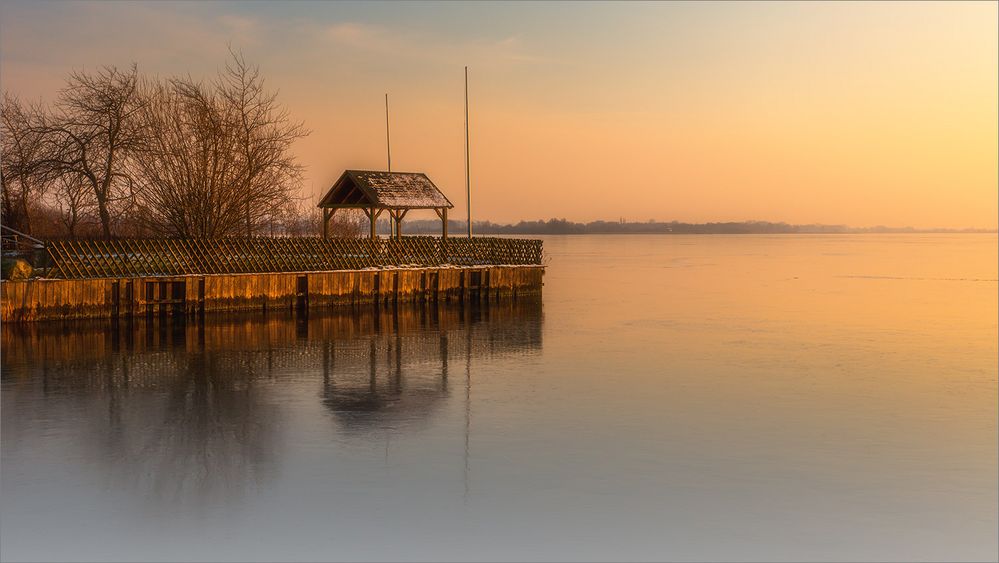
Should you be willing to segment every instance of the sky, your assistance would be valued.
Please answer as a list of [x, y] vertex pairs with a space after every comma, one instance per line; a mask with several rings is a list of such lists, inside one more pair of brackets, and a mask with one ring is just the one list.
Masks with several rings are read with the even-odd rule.
[[425, 171], [455, 205], [452, 218], [465, 216], [463, 66], [469, 66], [472, 219], [500, 222], [541, 219], [709, 222], [753, 220], [926, 228], [996, 228], [999, 223], [999, 14], [996, 2], [842, 3], [532, 3], [162, 2], [6, 2], [0, 5], [0, 87], [28, 100], [52, 101], [69, 71], [135, 63], [144, 74], [208, 77], [225, 64], [230, 44], [256, 65], [283, 105], [312, 131], [294, 149], [307, 170], [301, 197], [317, 201], [344, 169], [386, 168], [384, 93], [390, 96], [393, 171]]

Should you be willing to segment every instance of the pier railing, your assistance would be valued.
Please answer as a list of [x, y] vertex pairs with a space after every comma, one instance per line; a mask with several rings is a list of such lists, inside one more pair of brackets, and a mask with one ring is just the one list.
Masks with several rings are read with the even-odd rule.
[[256, 237], [213, 239], [129, 239], [107, 240], [63, 240], [46, 242], [46, 247], [51, 263], [47, 276], [71, 279], [140, 276], [161, 276], [346, 270], [376, 267], [510, 265], [541, 265], [543, 243], [539, 240], [492, 238], [440, 238], [426, 236], [397, 239], [345, 239]]

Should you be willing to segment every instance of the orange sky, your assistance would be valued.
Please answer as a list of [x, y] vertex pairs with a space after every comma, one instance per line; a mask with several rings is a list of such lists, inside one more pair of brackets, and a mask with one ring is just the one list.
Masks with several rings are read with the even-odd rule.
[[393, 169], [426, 171], [457, 205], [453, 217], [464, 216], [462, 66], [471, 66], [473, 218], [504, 222], [540, 218], [708, 221], [761, 220], [926, 227], [997, 227], [999, 15], [996, 3], [718, 3], [586, 4], [118, 3], [35, 3], [7, 3], [0, 7], [0, 86], [24, 97], [52, 100], [69, 69], [137, 62], [144, 73], [207, 75], [224, 62], [228, 42], [255, 61], [288, 108], [314, 132], [296, 148], [308, 172], [303, 194], [314, 198], [344, 169], [385, 167], [383, 93], [391, 93]]

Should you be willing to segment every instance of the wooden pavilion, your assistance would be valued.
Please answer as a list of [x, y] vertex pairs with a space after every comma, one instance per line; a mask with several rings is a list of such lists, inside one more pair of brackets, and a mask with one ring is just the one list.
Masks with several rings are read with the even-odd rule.
[[328, 238], [329, 222], [337, 209], [361, 209], [370, 220], [370, 238], [376, 238], [376, 222], [382, 212], [387, 210], [394, 225], [394, 237], [401, 238], [401, 225], [406, 214], [413, 209], [433, 209], [442, 221], [442, 238], [447, 238], [447, 211], [454, 206], [424, 173], [417, 173], [351, 170], [346, 170], [334, 184], [317, 205], [323, 210], [323, 238]]

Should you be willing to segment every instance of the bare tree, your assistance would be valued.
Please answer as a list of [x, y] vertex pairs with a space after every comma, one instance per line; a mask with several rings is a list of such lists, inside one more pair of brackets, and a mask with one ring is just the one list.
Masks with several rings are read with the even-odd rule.
[[[290, 208], [288, 213], [282, 221], [280, 233], [284, 235], [317, 237], [322, 235], [323, 230], [322, 211], [313, 203], [298, 201], [294, 207]], [[331, 218], [328, 228], [328, 235], [335, 238], [357, 238], [361, 236], [365, 228], [363, 224], [368, 221], [359, 210], [345, 209], [339, 211]]]
[[143, 129], [149, 133], [145, 144], [135, 160], [140, 200], [149, 225], [159, 233], [187, 237], [219, 237], [270, 231], [293, 203], [293, 192], [301, 178], [302, 169], [295, 161], [290, 149], [295, 140], [309, 134], [300, 123], [291, 122], [286, 112], [277, 105], [275, 95], [265, 91], [256, 69], [245, 64], [241, 56], [234, 53], [232, 61], [214, 82], [207, 85], [187, 78], [148, 82], [143, 88], [144, 105], [140, 114]]
[[43, 111], [37, 106], [25, 106], [14, 96], [4, 92], [0, 108], [0, 183], [2, 187], [2, 211], [3, 222], [10, 227], [28, 234], [32, 234], [31, 207], [43, 197], [50, 184], [50, 178], [42, 174], [38, 165], [44, 153], [44, 138], [36, 129]]
[[[189, 77], [166, 80], [140, 80], [135, 65], [124, 71], [108, 66], [92, 73], [78, 72], [71, 74], [52, 112], [23, 107], [15, 98], [5, 95], [3, 103], [2, 211], [5, 222], [29, 232], [32, 205], [44, 207], [49, 221], [56, 216], [69, 234], [75, 236], [82, 225], [89, 235], [96, 220], [104, 237], [143, 232], [190, 237], [216, 237], [284, 232], [301, 216], [294, 193], [304, 171], [290, 151], [295, 141], [309, 134], [301, 122], [295, 122], [277, 102], [277, 93], [267, 91], [256, 67], [247, 64], [242, 55], [232, 50], [230, 61], [212, 82], [202, 83]], [[54, 198], [41, 199], [44, 192], [54, 186]]]
[[80, 235], [79, 228], [82, 224], [91, 223], [93, 217], [92, 212], [94, 208], [94, 195], [87, 183], [83, 181], [81, 176], [76, 174], [64, 174], [59, 176], [54, 188], [54, 194], [55, 204], [59, 214], [59, 220], [65, 228], [67, 233], [72, 237]]
[[258, 68], [247, 64], [241, 53], [230, 49], [231, 59], [216, 81], [217, 91], [238, 118], [236, 126], [238, 144], [245, 169], [242, 192], [247, 236], [253, 234], [262, 223], [271, 221], [282, 212], [280, 203], [286, 203], [292, 190], [300, 183], [303, 169], [296, 162], [290, 149], [295, 141], [310, 134], [302, 123], [291, 121], [288, 112], [276, 103], [277, 93], [266, 91]]
[[132, 178], [127, 167], [129, 154], [143, 146], [143, 133], [135, 116], [144, 105], [138, 91], [137, 69], [134, 65], [124, 72], [114, 67], [104, 67], [95, 73], [75, 72], [71, 74], [57, 101], [57, 112], [34, 130], [44, 135], [47, 153], [41, 163], [51, 174], [75, 176], [91, 190], [104, 237], [113, 237], [113, 224], [129, 207], [134, 194]]
[[135, 163], [140, 186], [139, 197], [147, 223], [155, 232], [188, 237], [217, 237], [233, 233], [238, 227], [242, 208], [237, 189], [242, 175], [241, 167], [235, 158], [238, 153], [230, 123], [235, 120], [226, 114], [226, 106], [203, 85], [187, 79], [164, 82], [151, 82], [145, 88], [144, 96], [147, 100], [141, 115], [142, 123], [151, 134]]

